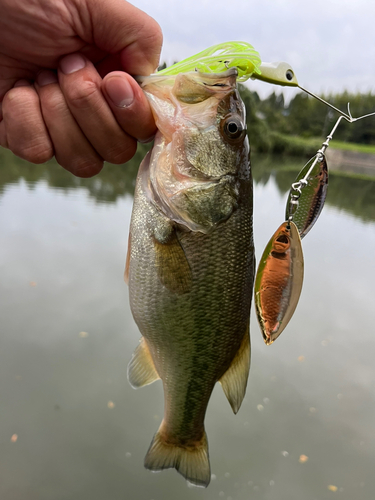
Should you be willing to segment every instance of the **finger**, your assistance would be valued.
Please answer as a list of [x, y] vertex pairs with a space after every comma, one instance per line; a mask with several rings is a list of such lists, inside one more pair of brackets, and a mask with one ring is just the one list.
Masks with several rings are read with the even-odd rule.
[[101, 91], [102, 80], [91, 62], [80, 54], [76, 53], [65, 57], [60, 61], [58, 74], [60, 86], [70, 111], [84, 134], [91, 144], [102, 158], [112, 163], [126, 163], [136, 152], [136, 141], [123, 131], [114, 116]]
[[49, 133], [54, 149], [57, 162], [67, 170], [79, 177], [90, 177], [99, 173], [103, 166], [103, 161], [91, 145], [77, 124], [68, 107], [62, 92], [59, 86], [57, 77], [55, 73], [51, 71], [42, 71], [37, 77], [35, 86], [40, 99], [43, 118]]
[[16, 155], [33, 163], [43, 163], [50, 159], [53, 155], [53, 147], [42, 117], [38, 94], [28, 81], [22, 80], [17, 82], [13, 88], [5, 94], [2, 104], [2, 111], [3, 119], [0, 125], [0, 142], [1, 146], [8, 148]]
[[162, 30], [155, 20], [136, 7], [123, 0], [98, 0], [94, 2], [89, 2], [85, 4], [90, 15], [81, 16], [83, 32], [91, 35], [92, 26], [95, 26], [95, 44], [100, 48], [111, 54], [120, 53], [123, 67], [128, 73], [135, 75], [148, 75], [157, 68], [159, 60], [162, 42]]
[[[115, 55], [109, 54], [98, 63], [95, 66], [99, 74], [103, 79], [108, 73], [116, 71], [122, 71], [123, 69], [121, 62], [121, 59], [119, 54], [113, 54]], [[91, 57], [89, 59], [92, 61]]]
[[102, 84], [102, 89], [108, 103], [113, 113], [121, 127], [124, 131], [142, 141], [146, 141], [155, 135], [156, 128], [153, 116], [147, 98], [135, 80], [123, 72], [113, 72], [105, 77]]

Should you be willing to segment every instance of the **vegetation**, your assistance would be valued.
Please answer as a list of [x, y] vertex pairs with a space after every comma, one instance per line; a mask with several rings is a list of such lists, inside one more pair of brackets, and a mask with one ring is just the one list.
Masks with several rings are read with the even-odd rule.
[[332, 148], [358, 152], [370, 154], [375, 154], [375, 143], [374, 145], [366, 144], [355, 144], [353, 143], [333, 140], [330, 144]]
[[[334, 125], [338, 115], [324, 104], [302, 92], [296, 95], [289, 103], [285, 102], [283, 94], [272, 93], [267, 99], [261, 100], [258, 94], [241, 85], [240, 90], [247, 112], [247, 126], [253, 151], [280, 154], [311, 156], [312, 152], [320, 147], [323, 139], [329, 134]], [[331, 144], [333, 147], [371, 153], [375, 153], [375, 117], [350, 124], [343, 120], [335, 133], [335, 142]], [[375, 94], [351, 94], [347, 92], [340, 93], [342, 94], [322, 96], [326, 100], [338, 108], [346, 111], [348, 102], [353, 116], [361, 116], [375, 110]]]

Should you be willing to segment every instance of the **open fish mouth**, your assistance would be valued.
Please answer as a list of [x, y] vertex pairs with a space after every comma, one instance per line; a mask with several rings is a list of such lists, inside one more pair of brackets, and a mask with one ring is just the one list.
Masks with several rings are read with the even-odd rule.
[[[139, 84], [142, 88], [151, 83], [157, 82], [164, 83], [171, 79], [175, 78], [175, 75], [170, 75], [164, 74], [154, 73], [147, 76], [137, 75], [133, 77]], [[237, 68], [233, 67], [224, 71], [216, 73], [205, 73], [201, 72], [196, 68], [195, 73], [203, 79], [215, 81], [219, 78], [226, 78], [234, 76], [236, 77], [238, 76], [238, 72]], [[217, 83], [213, 86], [224, 86], [223, 84]], [[203, 82], [204, 85], [210, 85], [208, 84]]]

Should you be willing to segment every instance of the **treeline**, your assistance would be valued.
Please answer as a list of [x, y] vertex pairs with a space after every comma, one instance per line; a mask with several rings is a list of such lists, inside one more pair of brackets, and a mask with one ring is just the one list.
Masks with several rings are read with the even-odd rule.
[[[311, 148], [319, 148], [323, 139], [330, 133], [337, 119], [339, 114], [315, 99], [302, 92], [286, 103], [283, 94], [273, 93], [265, 99], [261, 100], [258, 94], [241, 85], [240, 90], [247, 112], [247, 123], [250, 140], [253, 150], [260, 152], [299, 154], [311, 154]], [[337, 140], [365, 145], [375, 144], [375, 117], [363, 120], [350, 124], [343, 119], [333, 137]], [[350, 103], [350, 111], [355, 118], [375, 111], [375, 94], [352, 94], [344, 91], [342, 94], [322, 96], [321, 97], [339, 109], [347, 112], [347, 104]]]

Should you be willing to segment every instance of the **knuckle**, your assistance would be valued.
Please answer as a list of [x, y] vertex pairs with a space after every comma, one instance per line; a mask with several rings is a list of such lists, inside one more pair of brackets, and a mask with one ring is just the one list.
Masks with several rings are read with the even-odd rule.
[[41, 100], [43, 112], [47, 107], [52, 116], [60, 116], [66, 113], [66, 109], [67, 110], [65, 101], [60, 93], [50, 93], [42, 96]]
[[5, 95], [3, 99], [2, 106], [4, 114], [10, 111], [15, 108], [17, 109], [22, 106], [26, 103], [28, 107], [39, 101], [36, 93], [32, 87], [24, 87], [18, 87], [10, 89]]
[[162, 30], [159, 24], [154, 20], [153, 19], [154, 25], [154, 32], [153, 39], [154, 43], [156, 46], [157, 47], [161, 48], [161, 47], [163, 43], [163, 35]]
[[53, 151], [52, 147], [48, 144], [40, 142], [42, 143], [38, 143], [19, 145], [10, 148], [15, 155], [32, 163], [37, 164], [45, 163], [53, 157]]
[[107, 161], [113, 164], [120, 164], [125, 163], [131, 159], [136, 153], [137, 145], [135, 140], [131, 140], [127, 145], [123, 143], [112, 148], [108, 149], [104, 157], [106, 161]]
[[39, 97], [34, 89], [34, 87], [16, 87], [7, 92], [3, 101], [3, 112], [7, 147], [16, 155], [28, 161], [37, 164], [44, 163], [50, 159], [54, 153], [53, 148], [44, 124], [41, 114]]
[[153, 18], [149, 18], [149, 22], [143, 26], [142, 35], [142, 45], [147, 48], [146, 53], [146, 57], [152, 64], [154, 66], [158, 64], [162, 45], [163, 41], [163, 35], [161, 29], [159, 25]]
[[155, 47], [159, 49], [162, 45], [163, 41], [163, 36], [161, 28], [157, 21], [151, 17], [149, 17], [148, 22], [145, 28], [146, 33], [143, 34], [146, 35], [148, 41], [150, 42], [152, 41]]
[[100, 89], [95, 82], [91, 81], [86, 81], [79, 85], [75, 85], [68, 89], [66, 96], [69, 104], [70, 105], [79, 110], [95, 109], [100, 107], [101, 97]]
[[95, 158], [83, 156], [79, 156], [69, 161], [60, 161], [58, 157], [56, 158], [59, 164], [74, 175], [78, 177], [84, 178], [88, 178], [93, 176], [99, 173], [103, 167], [104, 162], [99, 158]]

